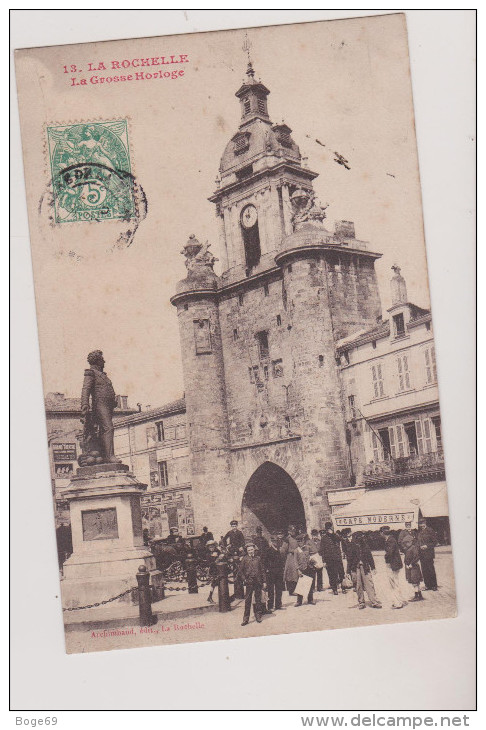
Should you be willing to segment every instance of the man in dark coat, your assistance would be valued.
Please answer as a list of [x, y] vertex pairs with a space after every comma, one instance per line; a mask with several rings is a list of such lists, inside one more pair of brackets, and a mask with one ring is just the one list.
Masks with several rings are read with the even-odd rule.
[[390, 526], [381, 526], [380, 531], [385, 541], [385, 560], [389, 583], [393, 601], [392, 608], [397, 609], [403, 608], [406, 604], [401, 594], [399, 581], [400, 575], [400, 571], [403, 567], [403, 563], [398, 546], [397, 542], [391, 533]]
[[[321, 539], [325, 531], [321, 529], [320, 534], [317, 529], [311, 529], [311, 539], [315, 545], [317, 549], [318, 553], [322, 558], [321, 551]], [[323, 592], [323, 567], [321, 567], [316, 569], [316, 592]]]
[[[310, 558], [310, 552], [308, 542], [308, 537], [304, 532], [297, 537], [298, 545], [294, 552], [297, 569], [299, 576], [305, 575], [312, 578], [312, 582], [307, 597], [307, 605], [316, 605], [313, 596], [315, 585], [315, 579], [316, 571]], [[295, 605], [297, 608], [303, 605], [303, 595], [297, 593], [297, 601]]]
[[[344, 571], [341, 554], [340, 540], [334, 533], [332, 523], [328, 522], [325, 525], [325, 531], [321, 538], [320, 553], [325, 564], [329, 579], [330, 586], [334, 595], [338, 595], [338, 585], [341, 584], [344, 578]], [[343, 593], [346, 593], [346, 589], [342, 588]]]
[[213, 541], [214, 539], [213, 533], [209, 531], [207, 526], [203, 526], [203, 531], [199, 539], [202, 545], [206, 546], [209, 541]]
[[425, 590], [429, 590], [438, 591], [437, 580], [434, 564], [435, 552], [434, 549], [438, 542], [436, 533], [433, 529], [427, 526], [425, 519], [421, 518], [418, 523], [419, 527], [417, 538], [420, 554], [420, 560], [423, 578], [425, 585]]
[[268, 595], [268, 602], [267, 609], [270, 611], [282, 609], [282, 594], [284, 586], [283, 578], [286, 559], [285, 555], [281, 550], [281, 546], [282, 540], [276, 535], [271, 535], [270, 544], [266, 552], [265, 559], [266, 580]]
[[224, 546], [229, 550], [230, 554], [237, 555], [240, 548], [245, 548], [245, 539], [243, 534], [238, 528], [238, 521], [233, 519], [230, 523], [231, 528], [224, 537]]
[[366, 592], [373, 608], [382, 608], [382, 605], [377, 598], [372, 577], [372, 573], [376, 572], [374, 560], [363, 532], [358, 531], [354, 535], [353, 540], [349, 542], [347, 548], [348, 570], [351, 574], [355, 585], [358, 596], [358, 607], [362, 609], [366, 608], [364, 592]]
[[260, 557], [255, 554], [255, 547], [253, 543], [249, 543], [246, 547], [247, 553], [242, 559], [239, 566], [238, 574], [245, 586], [245, 605], [242, 626], [246, 626], [249, 622], [252, 600], [254, 595], [254, 602], [253, 606], [255, 618], [259, 624], [262, 620], [262, 588], [265, 584], [265, 576], [262, 562]]
[[256, 527], [256, 536], [252, 539], [257, 549], [257, 553], [262, 560], [265, 569], [265, 558], [269, 545], [268, 541], [266, 539], [263, 535], [263, 531], [261, 526]]

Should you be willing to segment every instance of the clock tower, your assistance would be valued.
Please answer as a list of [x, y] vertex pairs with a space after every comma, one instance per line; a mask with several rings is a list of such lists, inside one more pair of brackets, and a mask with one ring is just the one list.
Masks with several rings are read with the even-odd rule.
[[291, 522], [302, 529], [322, 526], [329, 517], [328, 491], [353, 485], [342, 385], [335, 344], [342, 338], [374, 325], [381, 310], [374, 264], [379, 255], [368, 250], [367, 244], [356, 239], [353, 222], [340, 220], [332, 233], [323, 226], [327, 214], [314, 195], [313, 180], [318, 175], [307, 167], [288, 125], [272, 123], [268, 111], [269, 89], [257, 79], [249, 62], [245, 80], [236, 93], [242, 114], [238, 129], [226, 145], [220, 161], [217, 188], [211, 197], [219, 224], [219, 255], [222, 265], [221, 277], [213, 272], [214, 255], [192, 235], [183, 249], [188, 272], [171, 301], [178, 311], [191, 456], [192, 480], [196, 530], [206, 525], [217, 535], [225, 534], [234, 518], [250, 536], [259, 524], [266, 533], [286, 529]]
[[318, 175], [303, 166], [299, 148], [292, 138], [292, 130], [285, 123], [273, 124], [269, 117], [267, 99], [270, 92], [262, 82], [255, 79], [255, 74], [251, 62], [249, 62], [245, 80], [236, 93], [240, 103], [241, 118], [238, 130], [231, 138], [222, 155], [217, 182], [218, 188], [209, 200], [215, 204], [220, 226], [220, 250], [223, 256], [224, 282], [235, 281], [242, 277], [255, 275], [275, 266], [274, 258], [283, 236], [292, 232], [290, 196], [300, 187], [312, 191], [311, 181]]

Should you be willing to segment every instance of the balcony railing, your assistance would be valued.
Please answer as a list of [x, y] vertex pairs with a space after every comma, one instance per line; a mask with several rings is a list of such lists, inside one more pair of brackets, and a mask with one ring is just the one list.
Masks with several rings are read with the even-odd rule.
[[365, 483], [370, 484], [376, 482], [389, 481], [391, 482], [404, 477], [411, 479], [427, 476], [433, 476], [444, 470], [444, 458], [443, 449], [424, 454], [416, 454], [405, 457], [395, 458], [389, 458], [380, 462], [371, 462], [364, 468], [364, 479]]

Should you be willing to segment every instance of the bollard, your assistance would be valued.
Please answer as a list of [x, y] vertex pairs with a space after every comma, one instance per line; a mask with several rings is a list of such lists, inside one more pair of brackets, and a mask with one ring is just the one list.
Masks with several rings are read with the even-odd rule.
[[197, 562], [194, 557], [193, 553], [189, 553], [186, 559], [186, 572], [188, 587], [188, 594], [198, 594], [197, 571]]
[[139, 603], [139, 617], [141, 626], [151, 626], [157, 622], [157, 617], [152, 615], [151, 601], [150, 576], [145, 565], [139, 565], [139, 571], [136, 576], [138, 585]]
[[227, 612], [231, 610], [228, 581], [228, 563], [224, 560], [216, 562], [218, 585], [218, 594], [219, 612]]

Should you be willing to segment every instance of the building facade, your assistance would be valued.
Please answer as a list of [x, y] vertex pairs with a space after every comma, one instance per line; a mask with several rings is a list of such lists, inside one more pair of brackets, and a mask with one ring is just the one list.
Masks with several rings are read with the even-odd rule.
[[391, 281], [392, 306], [388, 311], [389, 319], [337, 342], [343, 387], [348, 439], [352, 466], [350, 489], [336, 491], [329, 497], [336, 526], [342, 527], [356, 524], [372, 528], [387, 520], [399, 527], [403, 521], [399, 514], [412, 511], [415, 522], [419, 512], [436, 531], [441, 542], [450, 543], [447, 494], [434, 343], [431, 313], [412, 304], [408, 300], [405, 281], [398, 267], [394, 267], [395, 273]]
[[139, 481], [148, 485], [142, 497], [142, 523], [151, 538], [168, 536], [170, 528], [177, 527], [183, 538], [195, 535], [191, 482], [189, 450], [186, 426], [185, 400], [181, 399], [161, 407], [147, 410], [115, 419], [115, 455], [128, 465]]
[[268, 89], [255, 78], [250, 64], [245, 81], [236, 93], [241, 105], [241, 123], [222, 154], [216, 191], [211, 197], [219, 223], [223, 270], [219, 278], [213, 271], [214, 256], [192, 236], [185, 246], [187, 278], [180, 282], [171, 301], [178, 310], [188, 424], [196, 532], [206, 523], [216, 534], [225, 531], [231, 519], [237, 518], [250, 535], [259, 524], [266, 532], [295, 523], [306, 528], [321, 527], [331, 514], [330, 493], [350, 486], [354, 465], [350, 450], [340, 362], [336, 359], [336, 344], [356, 332], [373, 329], [382, 313], [374, 262], [381, 256], [356, 237], [352, 221], [339, 221], [332, 233], [324, 227], [325, 211], [315, 197], [311, 182], [318, 174], [308, 169], [287, 125], [271, 123], [267, 105]]

